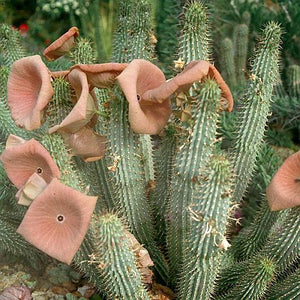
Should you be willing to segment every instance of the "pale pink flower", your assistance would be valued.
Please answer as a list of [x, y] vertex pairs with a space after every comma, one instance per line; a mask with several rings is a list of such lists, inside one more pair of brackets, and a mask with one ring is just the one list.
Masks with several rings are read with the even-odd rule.
[[[6, 147], [2, 154], [0, 155], [0, 159], [4, 167], [8, 177], [11, 181], [17, 188], [21, 188], [34, 173], [36, 173], [44, 179], [48, 184], [54, 177], [59, 178], [60, 176], [60, 172], [57, 166], [49, 153], [40, 143], [33, 139], [26, 141], [16, 136], [10, 135], [8, 138]], [[19, 140], [19, 143], [16, 141]]]
[[55, 177], [40, 195], [39, 194], [29, 207], [17, 231], [26, 240], [37, 248], [56, 259], [69, 265], [80, 246], [88, 229], [92, 214], [98, 197], [88, 196], [61, 183]]
[[274, 176], [266, 190], [266, 194], [269, 204], [271, 210], [274, 211], [295, 207], [300, 205], [300, 150], [286, 159]]
[[43, 54], [46, 58], [46, 59], [50, 61], [55, 60], [60, 57], [67, 53], [73, 48], [75, 40], [79, 35], [79, 31], [77, 27], [72, 27], [65, 33], [59, 38], [52, 43], [44, 50]]
[[149, 101], [143, 98], [143, 96], [147, 91], [158, 87], [165, 82], [165, 77], [162, 71], [153, 64], [145, 60], [137, 59], [131, 62], [128, 66], [117, 78], [118, 81], [129, 104], [129, 120], [132, 130], [137, 133], [146, 134], [158, 134], [164, 127], [171, 113], [171, 107], [170, 98], [166, 97], [160, 101]]
[[51, 99], [54, 92], [51, 83], [51, 76], [50, 72], [39, 56], [35, 54], [35, 56], [24, 57], [16, 61], [12, 66], [8, 81], [8, 104], [10, 108], [12, 117], [17, 126], [30, 130], [36, 129], [41, 127], [41, 123], [43, 116], [43, 111]]

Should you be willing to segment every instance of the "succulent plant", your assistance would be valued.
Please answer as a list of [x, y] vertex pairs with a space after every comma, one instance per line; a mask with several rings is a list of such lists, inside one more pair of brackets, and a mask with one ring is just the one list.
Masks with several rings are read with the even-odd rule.
[[[150, 0], [127, 0], [120, 3], [118, 24], [115, 33], [111, 63], [102, 63], [92, 44], [79, 36], [78, 29], [73, 28], [45, 50], [44, 55], [50, 62], [45, 62], [38, 55], [26, 56], [14, 30], [4, 25], [0, 28], [1, 48], [2, 53], [0, 109], [2, 152], [1, 156], [0, 223], [0, 253], [6, 252], [19, 257], [29, 256], [32, 264], [42, 263], [49, 256], [74, 267], [93, 282], [103, 297], [109, 299], [173, 299], [175, 291], [177, 299], [273, 299], [291, 294], [295, 299], [300, 295], [297, 285], [286, 277], [288, 273], [299, 284], [299, 206], [299, 200], [296, 196], [300, 174], [298, 169], [291, 170], [289, 161], [285, 162], [271, 180], [278, 167], [278, 162], [264, 142], [264, 136], [271, 105], [273, 88], [278, 78], [278, 65], [281, 30], [278, 24], [270, 21], [263, 30], [252, 61], [249, 80], [241, 79], [244, 62], [243, 48], [237, 56], [238, 73], [227, 72], [228, 85], [243, 84], [243, 95], [234, 106], [232, 92], [212, 62], [207, 10], [202, 2], [190, 1], [184, 6], [178, 38], [176, 30], [172, 30], [172, 42], [178, 39], [178, 50], [170, 49], [175, 60], [173, 68], [165, 54], [172, 43], [159, 43], [159, 52], [168, 81], [155, 56]], [[252, 191], [264, 194], [267, 187], [266, 197], [257, 198], [256, 220], [245, 225], [240, 234], [230, 232], [235, 210], [247, 195], [253, 177], [258, 183]], [[63, 55], [69, 55], [65, 70], [58, 69], [54, 60]], [[246, 25], [236, 29], [236, 40], [246, 36]], [[228, 127], [219, 128], [227, 114], [234, 114]], [[163, 26], [158, 29], [158, 40], [166, 34]], [[225, 39], [222, 46], [231, 48], [232, 42]], [[230, 146], [221, 143], [224, 137], [229, 138]], [[279, 177], [286, 189], [280, 189], [277, 182]], [[264, 163], [263, 157], [269, 157], [271, 166]], [[287, 284], [292, 291], [279, 288]], [[16, 195], [19, 205], [12, 198]]]

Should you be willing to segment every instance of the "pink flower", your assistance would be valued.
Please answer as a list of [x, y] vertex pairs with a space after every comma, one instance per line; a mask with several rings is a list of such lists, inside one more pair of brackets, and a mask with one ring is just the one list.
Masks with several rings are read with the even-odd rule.
[[8, 177], [11, 181], [17, 188], [21, 188], [28, 180], [31, 176], [35, 173], [42, 177], [45, 182], [49, 183], [54, 177], [59, 178], [60, 176], [60, 172], [57, 166], [49, 153], [40, 143], [33, 139], [26, 141], [20, 138], [13, 135], [10, 135], [7, 140], [6, 147], [2, 154], [0, 155], [0, 159], [6, 171]]
[[41, 120], [43, 116], [43, 110], [49, 102], [54, 92], [51, 83], [51, 77], [50, 72], [38, 55], [25, 57], [16, 61], [12, 66], [8, 81], [8, 104], [10, 108], [12, 117], [14, 120], [17, 126], [23, 127], [28, 130], [38, 129], [41, 125]]
[[266, 194], [269, 204], [271, 210], [274, 211], [295, 207], [300, 205], [300, 150], [286, 159], [282, 165], [275, 174], [266, 190]]
[[62, 122], [58, 125], [56, 125], [49, 129], [50, 134], [57, 131], [67, 133], [74, 133], [76, 132], [86, 125], [91, 122], [94, 124], [97, 119], [95, 121], [96, 103], [96, 99], [94, 94], [89, 92], [89, 87], [87, 79], [85, 73], [77, 69], [73, 69], [68, 75], [68, 79], [72, 87], [75, 91], [76, 95], [76, 103], [72, 110]]
[[21, 235], [30, 243], [45, 253], [58, 260], [69, 265], [80, 246], [88, 229], [92, 214], [96, 204], [97, 197], [88, 196], [61, 183], [55, 177], [40, 195], [39, 194], [29, 207], [17, 231]]
[[201, 81], [205, 78], [209, 77], [215, 80], [219, 86], [221, 90], [221, 96], [224, 101], [223, 105], [226, 110], [230, 112], [233, 107], [233, 98], [230, 90], [215, 67], [206, 61], [201, 60], [199, 61], [193, 61], [189, 63], [183, 71], [173, 78], [154, 89], [150, 89], [144, 93], [143, 98], [148, 101], [161, 103], [173, 94], [181, 92], [186, 92], [191, 87], [193, 83]]
[[105, 155], [106, 149], [106, 137], [98, 134], [93, 131], [91, 127], [85, 126], [75, 133], [71, 134], [66, 134], [62, 133], [63, 138], [66, 144], [70, 149], [70, 154], [72, 155], [81, 157], [85, 162], [90, 162], [95, 161], [101, 159]]
[[128, 66], [117, 78], [118, 81], [129, 104], [129, 120], [132, 130], [137, 133], [148, 134], [158, 134], [164, 127], [171, 113], [171, 105], [169, 96], [159, 100], [161, 101], [149, 101], [144, 98], [144, 94], [149, 90], [157, 88], [165, 82], [165, 77], [162, 71], [157, 67], [148, 61], [140, 59], [135, 59]]
[[76, 39], [79, 35], [79, 31], [77, 27], [72, 27], [64, 34], [59, 38], [52, 43], [44, 50], [43, 54], [46, 58], [46, 59], [50, 61], [55, 60], [61, 56], [62, 56], [70, 51], [74, 45], [75, 38]]
[[87, 77], [89, 83], [92, 87], [105, 88], [109, 87], [115, 82], [115, 78], [126, 68], [128, 64], [123, 63], [106, 63], [102, 64], [82, 64], [74, 65], [71, 69], [71, 70], [76, 69], [78, 69], [85, 73]]

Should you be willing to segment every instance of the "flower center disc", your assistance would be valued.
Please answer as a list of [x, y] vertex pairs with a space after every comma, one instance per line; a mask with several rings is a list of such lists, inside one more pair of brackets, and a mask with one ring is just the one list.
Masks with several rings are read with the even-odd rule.
[[57, 221], [61, 223], [62, 223], [65, 219], [63, 215], [57, 215]]
[[43, 171], [43, 169], [39, 167], [38, 167], [36, 171], [38, 173], [36, 174], [41, 174]]

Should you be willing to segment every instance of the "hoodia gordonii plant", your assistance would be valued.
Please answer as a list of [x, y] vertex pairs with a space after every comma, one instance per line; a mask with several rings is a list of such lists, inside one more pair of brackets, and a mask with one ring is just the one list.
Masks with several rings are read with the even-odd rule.
[[[241, 237], [227, 234], [234, 211], [243, 198], [254, 174], [256, 164], [268, 150], [263, 138], [270, 107], [273, 86], [278, 75], [278, 50], [280, 42], [280, 27], [274, 23], [267, 24], [261, 35], [240, 106], [235, 109], [231, 91], [212, 62], [207, 11], [201, 2], [191, 1], [183, 8], [180, 21], [175, 27], [181, 29], [180, 33], [172, 30], [172, 40], [178, 39], [178, 49], [171, 55], [176, 58], [174, 67], [163, 60], [164, 69], [176, 74], [167, 80], [154, 51], [154, 33], [151, 27], [151, 1], [126, 0], [120, 3], [118, 22], [114, 40], [112, 62], [104, 63], [96, 60], [97, 54], [90, 42], [80, 37], [80, 29], [73, 27], [44, 51], [45, 61], [38, 55], [26, 56], [17, 32], [5, 25], [1, 25], [1, 62], [0, 77], [1, 83], [0, 106], [1, 133], [0, 252], [24, 258], [33, 266], [42, 266], [52, 258], [75, 267], [95, 285], [103, 299], [245, 299], [295, 299], [299, 296], [299, 219], [299, 169], [293, 167], [299, 156], [298, 152], [287, 160], [272, 178], [258, 173], [269, 185], [265, 196], [260, 199], [257, 224], [248, 224], [241, 233]], [[229, 114], [233, 109], [237, 116], [236, 132], [232, 148], [222, 149], [222, 136], [219, 132], [221, 114]], [[66, 67], [55, 62], [63, 54], [66, 58]], [[244, 239], [256, 255], [251, 255], [244, 245], [239, 246]], [[163, 46], [169, 43], [160, 43], [158, 50], [162, 53], [169, 53]], [[264, 185], [258, 193], [265, 194]]]

